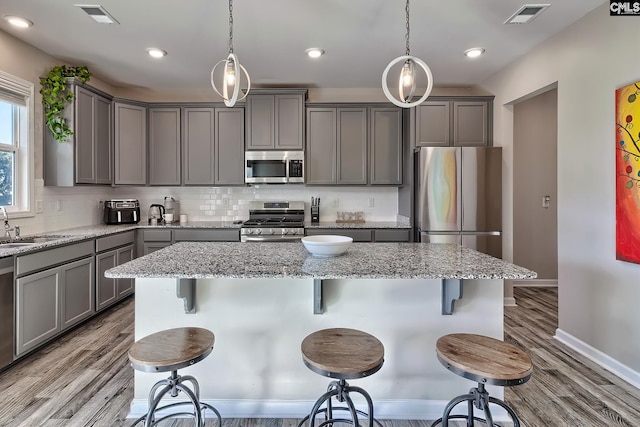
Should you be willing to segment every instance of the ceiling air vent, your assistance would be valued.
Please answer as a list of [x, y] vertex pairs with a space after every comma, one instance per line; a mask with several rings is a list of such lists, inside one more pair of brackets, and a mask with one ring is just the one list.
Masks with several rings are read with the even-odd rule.
[[550, 4], [525, 4], [508, 19], [503, 24], [521, 24], [528, 23], [550, 6]]
[[119, 22], [114, 18], [100, 5], [89, 5], [77, 4], [74, 6], [79, 7], [93, 19], [99, 23], [108, 24], [112, 24], [114, 23], [119, 24]]

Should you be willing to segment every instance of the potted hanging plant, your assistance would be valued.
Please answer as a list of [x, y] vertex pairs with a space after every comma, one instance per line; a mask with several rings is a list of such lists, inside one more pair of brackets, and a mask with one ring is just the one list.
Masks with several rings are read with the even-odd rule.
[[45, 122], [52, 134], [55, 140], [59, 142], [65, 142], [73, 133], [63, 115], [63, 111], [66, 105], [72, 101], [74, 97], [73, 91], [68, 90], [68, 85], [67, 78], [72, 77], [76, 77], [83, 83], [89, 82], [91, 74], [86, 66], [70, 67], [63, 65], [61, 66], [54, 66], [45, 76], [40, 78], [41, 87], [40, 91], [45, 117]]

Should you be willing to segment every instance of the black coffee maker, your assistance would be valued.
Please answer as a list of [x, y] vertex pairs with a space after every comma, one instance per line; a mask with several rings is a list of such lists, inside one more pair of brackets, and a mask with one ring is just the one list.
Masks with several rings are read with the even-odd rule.
[[163, 222], [165, 211], [165, 207], [161, 204], [151, 204], [149, 209], [148, 216], [148, 224], [159, 224]]

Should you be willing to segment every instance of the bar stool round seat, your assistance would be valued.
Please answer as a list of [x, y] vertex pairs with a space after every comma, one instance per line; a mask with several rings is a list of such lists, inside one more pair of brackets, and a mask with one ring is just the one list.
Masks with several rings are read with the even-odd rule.
[[[181, 376], [177, 374], [177, 370], [193, 365], [204, 359], [212, 352], [215, 339], [214, 333], [206, 329], [193, 327], [186, 327], [160, 331], [144, 337], [133, 344], [128, 353], [130, 364], [134, 369], [144, 372], [171, 372], [170, 377], [156, 383], [152, 388], [149, 394], [149, 407], [148, 412], [133, 423], [132, 427], [143, 421], [145, 427], [154, 426], [166, 419], [187, 416], [193, 416], [196, 426], [204, 426], [205, 418], [203, 412], [207, 409], [211, 410], [217, 417], [221, 427], [222, 421], [220, 414], [214, 407], [199, 401], [199, 384], [193, 376]], [[173, 397], [177, 397], [180, 391], [185, 393], [190, 401], [174, 403], [160, 407], [158, 406], [162, 398], [168, 393]], [[157, 418], [158, 413], [187, 404], [192, 407], [193, 412], [172, 412]], [[191, 388], [187, 386], [185, 382], [191, 382]]]
[[[363, 378], [369, 376], [379, 371], [384, 362], [384, 346], [376, 337], [360, 330], [341, 328], [332, 328], [317, 331], [310, 334], [302, 341], [301, 350], [304, 364], [312, 371], [324, 376], [338, 380], [330, 383], [326, 392], [315, 403], [310, 414], [301, 420], [298, 426], [302, 426], [305, 422], [309, 420], [309, 427], [315, 427], [317, 414], [324, 414], [324, 420], [318, 427], [340, 422], [348, 423], [359, 427], [358, 414], [366, 418], [370, 427], [376, 422], [373, 412], [373, 405], [370, 395], [362, 388], [349, 385], [345, 380]], [[356, 410], [349, 393], [359, 393], [364, 398], [368, 408], [367, 412]], [[351, 418], [334, 418], [333, 411], [349, 411]], [[343, 407], [333, 407], [331, 398], [347, 405]], [[322, 407], [326, 402], [326, 407]]]
[[[513, 386], [522, 384], [528, 381], [533, 371], [533, 364], [529, 356], [516, 346], [494, 338], [474, 334], [458, 333], [446, 335], [438, 339], [436, 346], [438, 360], [450, 371], [478, 383], [477, 387], [471, 389], [469, 393], [452, 399], [446, 407], [442, 418], [433, 422], [432, 427], [441, 422], [443, 427], [447, 427], [450, 419], [459, 418], [466, 419], [468, 424], [472, 425], [474, 420], [485, 422], [489, 427], [494, 425], [489, 403], [493, 403], [505, 409], [513, 421], [515, 427], [519, 427], [520, 423], [516, 414], [506, 403], [499, 399], [489, 396], [484, 384], [503, 386]], [[449, 415], [454, 407], [466, 400], [468, 407], [468, 415]], [[474, 406], [478, 409], [484, 411], [485, 419], [474, 417]]]

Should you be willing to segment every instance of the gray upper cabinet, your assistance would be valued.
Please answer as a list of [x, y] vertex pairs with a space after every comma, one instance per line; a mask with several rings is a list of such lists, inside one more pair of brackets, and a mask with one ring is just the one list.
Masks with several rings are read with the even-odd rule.
[[112, 184], [112, 157], [111, 118], [111, 99], [97, 90], [70, 80], [69, 87], [74, 94], [74, 100], [72, 104], [65, 108], [64, 115], [74, 133], [66, 142], [60, 143], [54, 140], [49, 130], [44, 128], [44, 178], [46, 186], [72, 186], [76, 184]]
[[240, 108], [231, 109], [225, 108], [183, 108], [183, 181], [185, 185], [244, 185], [244, 110]]
[[254, 90], [247, 96], [246, 111], [246, 150], [299, 150], [304, 148], [304, 132], [305, 102], [306, 90], [293, 90], [280, 93], [271, 93], [267, 91]]
[[398, 185], [402, 183], [402, 117], [400, 109], [393, 107], [308, 107], [307, 112], [306, 184], [315, 185], [323, 184], [354, 185]]
[[488, 102], [478, 101], [453, 101], [453, 128], [452, 135], [455, 146], [485, 146], [489, 145], [489, 132], [490, 124], [488, 120], [489, 114]]
[[440, 146], [447, 146], [451, 145], [450, 125], [451, 109], [451, 103], [448, 101], [427, 101], [416, 107], [416, 131], [417, 145]]
[[492, 97], [469, 98], [458, 99], [448, 98], [429, 100], [416, 107], [416, 146], [490, 146], [492, 138]]
[[215, 184], [220, 185], [244, 185], [244, 146], [245, 136], [244, 132], [245, 124], [244, 109], [238, 108], [234, 109], [224, 108], [215, 108]]
[[122, 102], [114, 102], [114, 152], [115, 156], [114, 163], [115, 167], [114, 178], [114, 185], [145, 185], [147, 181], [146, 165], [147, 161], [147, 108], [141, 105]]
[[152, 185], [176, 186], [181, 184], [181, 115], [180, 108], [149, 108], [149, 147], [148, 151], [149, 171], [149, 184]]
[[367, 184], [367, 112], [367, 108], [337, 108], [337, 184], [363, 185]]
[[369, 114], [370, 140], [369, 148], [370, 156], [369, 162], [370, 168], [370, 176], [369, 183], [373, 185], [401, 185], [403, 176], [402, 165], [402, 113], [400, 109], [395, 107], [382, 107], [380, 108], [371, 108]]
[[307, 118], [306, 134], [307, 144], [305, 160], [306, 166], [306, 173], [305, 184], [336, 184], [336, 155], [337, 143], [336, 120], [336, 108], [307, 108], [306, 114]]
[[215, 151], [214, 147], [215, 129], [215, 108], [183, 108], [183, 115], [184, 131], [183, 140], [183, 181], [185, 185], [210, 185], [214, 184], [214, 173]]

